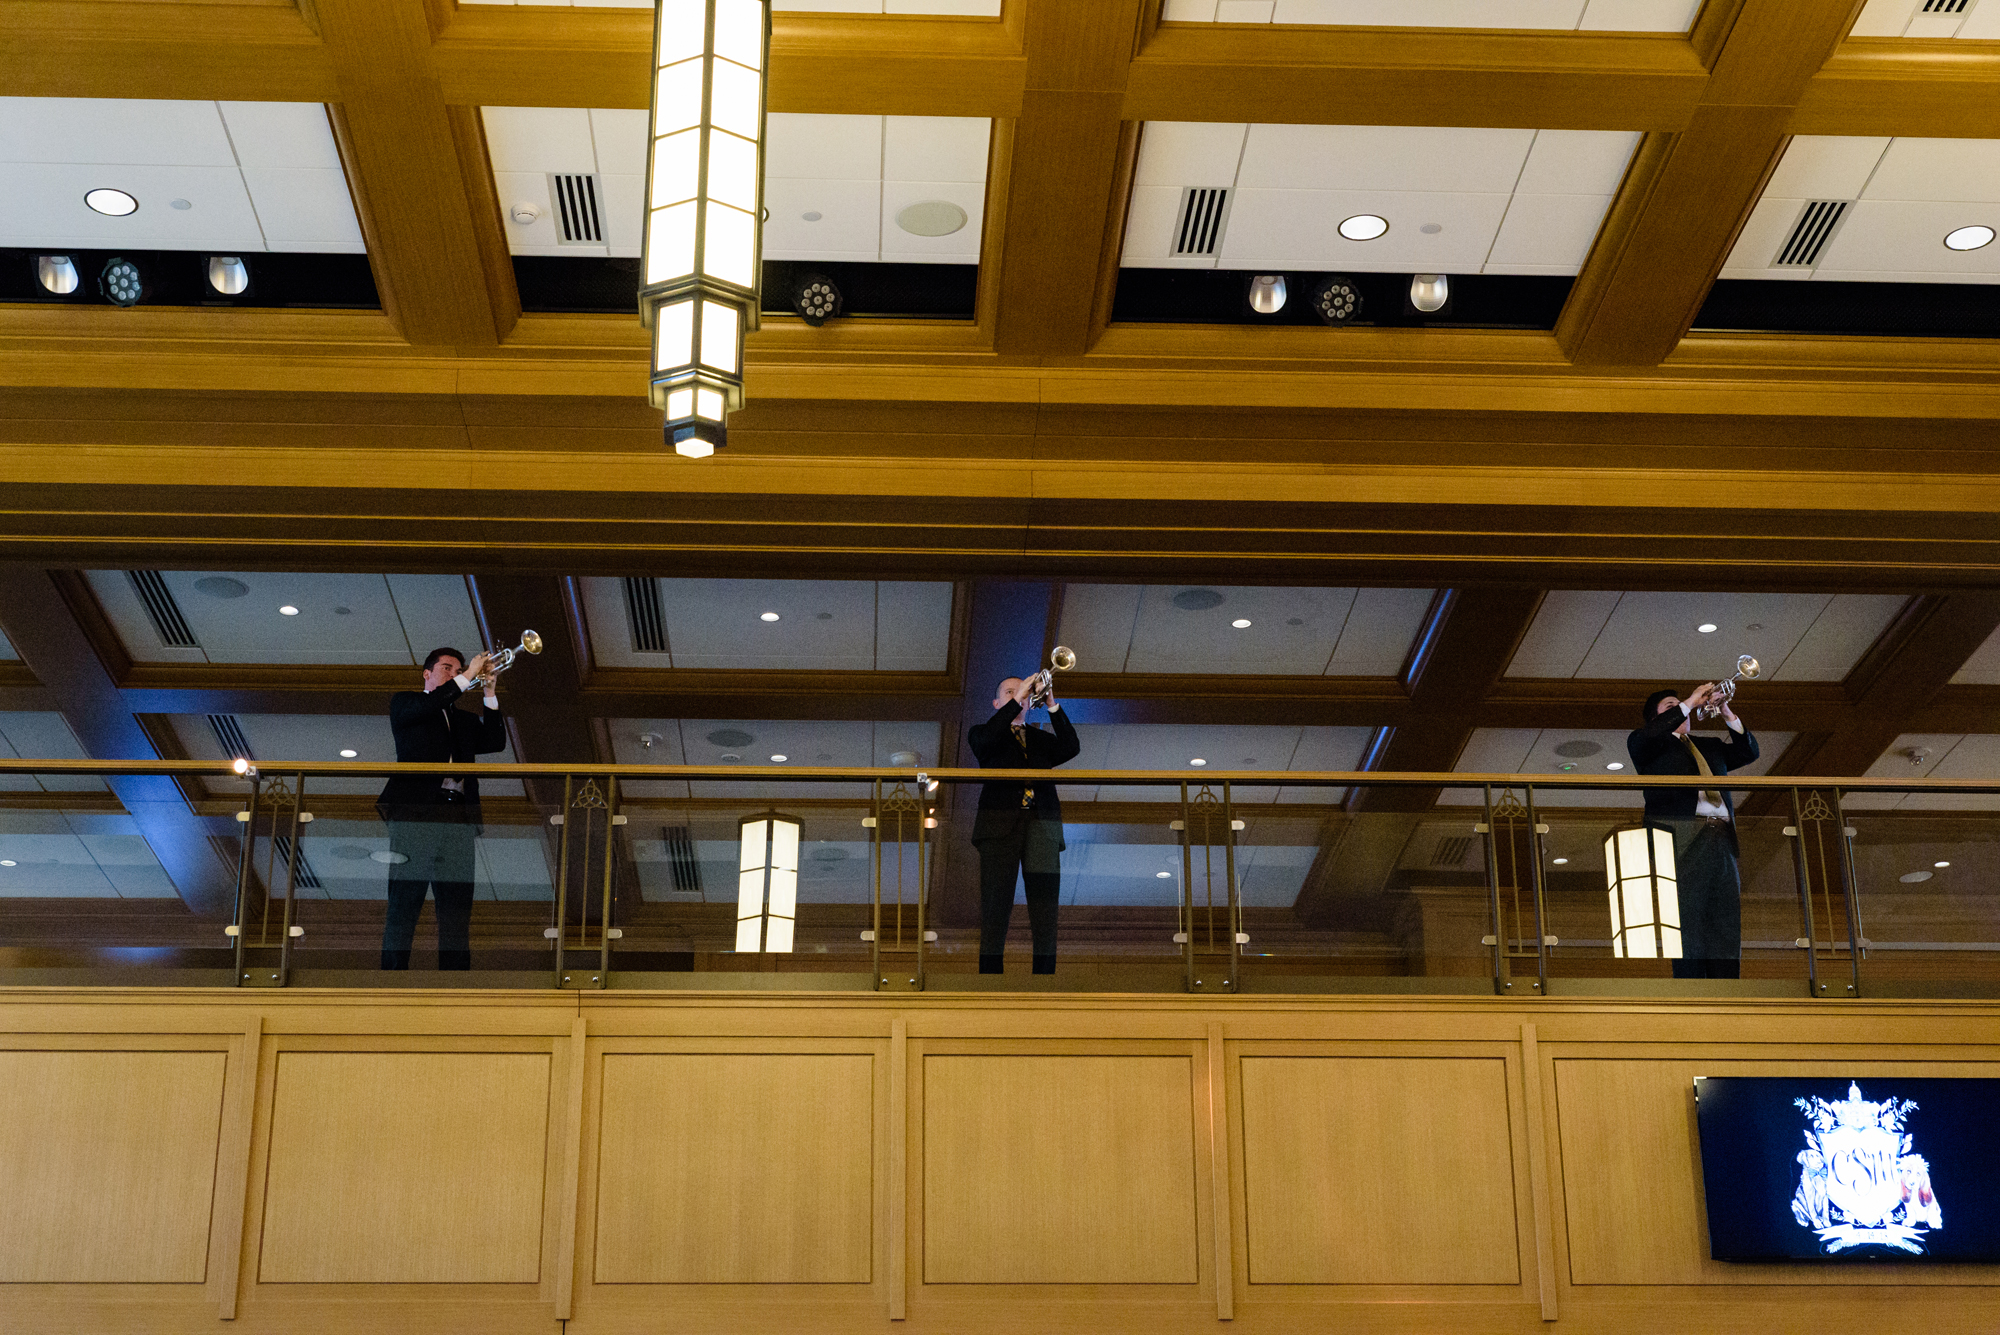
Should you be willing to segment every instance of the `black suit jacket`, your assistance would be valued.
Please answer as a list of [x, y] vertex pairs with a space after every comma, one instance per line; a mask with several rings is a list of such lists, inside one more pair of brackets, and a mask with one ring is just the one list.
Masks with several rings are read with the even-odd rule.
[[[1639, 774], [1698, 776], [1700, 770], [1684, 743], [1672, 734], [1685, 718], [1678, 705], [1660, 712], [1628, 737], [1628, 752]], [[1757, 741], [1747, 729], [1740, 735], [1731, 730], [1726, 738], [1689, 734], [1714, 775], [1721, 776], [1755, 762], [1761, 753]], [[1645, 817], [1649, 820], [1694, 820], [1699, 789], [1685, 788], [1644, 789]], [[1726, 787], [1721, 789], [1725, 808], [1734, 819], [1733, 796]]]
[[[1054, 734], [1031, 726], [1024, 731], [1025, 751], [1015, 741], [1011, 726], [1023, 711], [1012, 699], [985, 722], [970, 729], [968, 737], [974, 755], [982, 767], [1012, 769], [1053, 769], [1080, 754], [1080, 742], [1065, 710], [1054, 710], [1050, 716]], [[1010, 831], [1023, 813], [1022, 796], [1027, 784], [1018, 781], [984, 783], [982, 787], [972, 838], [974, 842]], [[1031, 819], [1061, 822], [1063, 812], [1054, 782], [1033, 784], [1034, 794], [1027, 812]]]
[[[392, 697], [389, 713], [399, 762], [434, 763], [459, 762], [471, 765], [477, 756], [506, 750], [507, 736], [501, 711], [482, 708], [477, 715], [453, 707], [463, 693], [454, 679], [430, 692], [400, 691]], [[388, 780], [377, 804], [385, 818], [396, 819], [400, 810], [418, 807], [451, 807], [463, 813], [458, 819], [478, 820], [478, 779], [469, 773], [462, 775], [464, 798], [448, 801], [439, 775], [397, 775]]]

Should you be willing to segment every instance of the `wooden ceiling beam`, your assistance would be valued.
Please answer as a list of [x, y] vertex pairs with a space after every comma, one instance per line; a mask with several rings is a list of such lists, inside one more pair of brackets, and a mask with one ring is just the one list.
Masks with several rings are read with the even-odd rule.
[[1791, 127], [1793, 134], [1987, 138], [2000, 137], [2000, 51], [1991, 42], [1864, 40], [1846, 40], [1807, 85], [1799, 101]]
[[164, 3], [130, 0], [78, 4], [68, 0], [9, 0], [0, 13], [0, 96], [311, 101], [336, 101], [339, 85], [334, 64], [302, 10], [291, 5]]
[[1820, 0], [1775, 0], [1742, 7], [1721, 43], [1698, 105], [1680, 130], [1643, 140], [1555, 329], [1566, 356], [1581, 366], [1652, 366], [1670, 356], [1687, 332], [1787, 142], [1795, 107], [1845, 31], [1852, 9]]

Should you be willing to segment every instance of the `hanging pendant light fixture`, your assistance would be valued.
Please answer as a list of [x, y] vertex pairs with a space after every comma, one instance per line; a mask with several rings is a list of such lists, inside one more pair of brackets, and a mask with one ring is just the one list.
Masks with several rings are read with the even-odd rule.
[[794, 948], [799, 856], [802, 823], [798, 818], [771, 811], [740, 820], [739, 893], [736, 951], [740, 953], [791, 953]]
[[1605, 837], [1604, 850], [1611, 920], [1613, 953], [1616, 958], [1681, 958], [1683, 953], [1673, 835], [1661, 826], [1640, 826], [1613, 830]]
[[770, 26], [767, 0], [657, 0], [653, 86], [640, 304], [641, 321], [652, 331], [651, 401], [665, 412], [665, 437], [684, 457], [706, 457], [726, 442], [726, 413], [742, 406], [743, 336], [759, 326], [765, 96]]

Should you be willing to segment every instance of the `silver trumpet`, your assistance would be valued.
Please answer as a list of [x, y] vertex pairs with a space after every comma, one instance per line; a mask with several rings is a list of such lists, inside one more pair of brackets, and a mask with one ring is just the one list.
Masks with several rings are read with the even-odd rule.
[[524, 630], [520, 644], [516, 647], [498, 648], [489, 651], [488, 660], [478, 679], [483, 683], [490, 683], [497, 674], [514, 666], [520, 654], [537, 655], [542, 652], [543, 642], [539, 634], [532, 630]]
[[1760, 675], [1761, 667], [1757, 659], [1745, 653], [1737, 659], [1735, 675], [1717, 684], [1716, 688], [1696, 711], [1696, 716], [1703, 719], [1713, 718], [1719, 715], [1724, 704], [1734, 699], [1737, 681], [1755, 679]]
[[1029, 680], [1027, 709], [1047, 707], [1052, 686], [1053, 672], [1071, 670], [1076, 664], [1076, 653], [1068, 647], [1059, 645], [1052, 650], [1050, 667], [1043, 669]]

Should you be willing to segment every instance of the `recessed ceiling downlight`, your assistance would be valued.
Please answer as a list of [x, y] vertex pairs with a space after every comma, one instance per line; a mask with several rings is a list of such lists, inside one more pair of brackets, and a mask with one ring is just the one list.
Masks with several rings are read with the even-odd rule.
[[110, 188], [96, 188], [87, 192], [83, 199], [88, 208], [103, 215], [115, 217], [128, 216], [137, 211], [139, 204], [135, 197], [121, 190]]
[[1956, 251], [1969, 251], [1983, 248], [1995, 239], [1995, 228], [1983, 225], [1972, 225], [1953, 230], [1945, 236], [1943, 243], [1947, 248]]
[[1338, 227], [1339, 234], [1346, 239], [1357, 242], [1374, 240], [1384, 235], [1390, 229], [1387, 220], [1377, 215], [1369, 214], [1352, 215], [1341, 221]]

